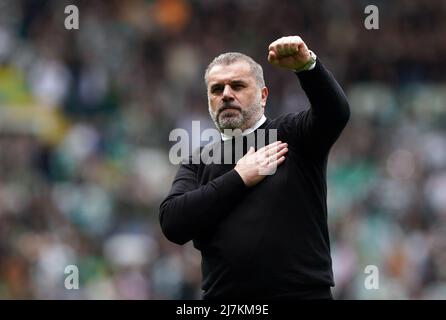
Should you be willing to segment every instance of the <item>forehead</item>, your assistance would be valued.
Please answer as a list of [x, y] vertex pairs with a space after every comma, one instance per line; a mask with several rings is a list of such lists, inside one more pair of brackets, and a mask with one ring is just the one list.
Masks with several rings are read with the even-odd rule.
[[208, 84], [216, 83], [227, 82], [235, 80], [244, 80], [249, 82], [254, 80], [250, 65], [246, 62], [242, 61], [238, 61], [228, 65], [216, 65], [211, 68], [208, 74]]

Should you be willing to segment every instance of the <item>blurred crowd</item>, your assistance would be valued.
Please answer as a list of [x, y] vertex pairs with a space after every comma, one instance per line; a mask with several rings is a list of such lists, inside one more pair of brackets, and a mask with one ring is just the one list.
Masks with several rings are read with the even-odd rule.
[[[169, 163], [169, 132], [176, 128], [190, 129], [192, 121], [200, 121], [202, 129], [213, 127], [208, 112], [203, 75], [206, 66], [214, 56], [227, 51], [240, 51], [253, 57], [264, 67], [265, 79], [270, 91], [266, 112], [269, 117], [305, 109], [309, 104], [294, 74], [267, 65], [267, 44], [284, 35], [300, 35], [341, 83], [349, 98], [353, 117], [330, 155], [328, 174], [329, 221], [335, 281], [334, 296], [339, 299], [446, 299], [446, 59], [446, 2], [433, 0], [413, 1], [373, 1], [379, 9], [379, 30], [367, 30], [364, 26], [366, 0], [285, 1], [249, 0], [94, 0], [88, 1], [0, 0], [0, 299], [200, 299], [200, 256], [190, 243], [182, 247], [170, 243], [161, 234], [158, 221], [158, 206], [169, 190], [177, 167]], [[65, 5], [78, 5], [80, 21], [78, 30], [65, 30]], [[69, 290], [64, 287], [65, 267], [76, 265], [79, 271], [79, 289]], [[367, 265], [379, 269], [379, 289], [369, 290], [365, 287]]]

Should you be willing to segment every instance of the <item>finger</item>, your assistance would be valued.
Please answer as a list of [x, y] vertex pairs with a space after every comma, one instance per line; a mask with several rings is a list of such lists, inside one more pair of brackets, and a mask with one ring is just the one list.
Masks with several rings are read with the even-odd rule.
[[255, 157], [250, 156], [255, 153], [255, 149], [251, 146], [247, 152], [244, 156], [247, 162], [251, 164], [255, 163], [256, 160]]
[[277, 141], [275, 142], [274, 142], [263, 147], [257, 150], [257, 153], [261, 153], [269, 149], [270, 148], [275, 147], [273, 146], [277, 145], [281, 143], [281, 141]]
[[277, 153], [271, 156], [271, 158], [274, 158], [269, 161], [271, 162], [271, 160], [274, 160], [278, 159], [285, 155], [285, 153], [286, 155], [289, 149], [286, 147], [282, 149]]
[[273, 52], [277, 58], [278, 54], [278, 53], [276, 45], [272, 46], [271, 45], [268, 49], [269, 52]]
[[291, 36], [291, 42], [298, 45], [299, 46], [303, 43], [303, 39], [302, 41], [301, 37], [297, 36], [293, 36], [292, 38]]
[[286, 157], [285, 156], [281, 156], [281, 157], [268, 163], [266, 166], [268, 169], [272, 169], [275, 168], [280, 165], [284, 161]]
[[304, 44], [302, 44], [299, 49], [299, 54], [303, 56], [310, 56], [310, 53], [306, 45]]
[[281, 38], [279, 39], [278, 39], [272, 42], [269, 46], [269, 51], [271, 51], [271, 50], [276, 52], [277, 54], [276, 48], [277, 50], [277, 44], [281, 42], [280, 41], [283, 39]]
[[270, 50], [272, 51], [269, 51], [268, 57], [268, 61], [272, 64], [277, 64], [279, 61], [277, 57], [277, 55], [274, 51]]
[[299, 36], [295, 36], [295, 41], [299, 43], [303, 43], [303, 41], [301, 37]]
[[285, 44], [291, 44], [292, 46], [297, 45], [298, 49], [300, 45], [304, 44], [303, 40], [298, 36], [289, 36], [287, 37], [282, 37], [274, 41], [269, 45], [268, 50], [268, 51], [272, 51], [276, 53], [276, 54], [280, 52], [277, 52], [283, 49]]
[[292, 43], [290, 46], [290, 55], [294, 55], [298, 53], [300, 51], [299, 44], [297, 43]]
[[278, 145], [270, 148], [266, 150], [265, 149], [264, 156], [266, 156], [266, 157], [277, 153], [284, 148], [285, 148], [289, 145], [286, 143], [282, 143]]
[[271, 145], [268, 145], [258, 150], [257, 152], [259, 156], [263, 157], [267, 156], [270, 152], [275, 153], [275, 151], [270, 151], [273, 150], [281, 144], [279, 143], [275, 143]]
[[288, 146], [288, 144], [286, 143], [282, 143], [278, 145], [270, 148], [266, 150], [263, 154], [266, 157], [270, 156], [277, 153], [284, 148]]
[[279, 53], [280, 57], [284, 57], [288, 56], [288, 50], [290, 42], [289, 39], [290, 41], [289, 37], [284, 37], [282, 38], [281, 38], [277, 45], [277, 52]]
[[286, 42], [287, 44], [288, 53], [289, 55], [293, 55], [297, 53], [300, 49], [301, 45], [305, 44], [299, 36], [290, 36], [292, 37], [288, 37]]
[[269, 51], [273, 51], [276, 43], [276, 41], [274, 41], [269, 45], [268, 49]]
[[274, 168], [278, 166], [284, 162], [285, 158], [285, 156], [283, 156], [274, 161], [269, 164], [268, 167]]
[[297, 36], [292, 36], [294, 37], [289, 37], [288, 41], [285, 43], [287, 44], [286, 46], [288, 55], [294, 55], [299, 51], [301, 46], [304, 45], [304, 44], [301, 38]]
[[280, 48], [281, 57], [285, 57], [289, 56], [291, 51], [290, 46], [291, 44], [288, 38], [283, 38], [283, 39], [280, 44]]
[[292, 44], [288, 42], [285, 42], [283, 45], [283, 50], [285, 55], [291, 55], [293, 51]]
[[279, 59], [284, 56], [284, 54], [283, 45], [280, 43], [278, 43], [275, 48], [275, 52], [278, 54], [276, 55], [278, 59]]
[[262, 175], [271, 175], [275, 173], [278, 166], [282, 164], [284, 162], [285, 158], [285, 156], [283, 156], [275, 160], [272, 161], [272, 162], [265, 164], [259, 168], [259, 174]]
[[258, 163], [263, 167], [265, 167], [277, 160], [281, 158], [283, 156], [285, 156], [288, 151], [288, 148], [284, 148], [286, 149], [283, 149], [279, 152], [272, 155], [268, 157], [264, 157], [263, 159], [258, 159]]
[[288, 148], [286, 147], [284, 148], [283, 148], [274, 153], [273, 153], [269, 156], [265, 157], [267, 158], [267, 162], [270, 163], [273, 161], [278, 159], [283, 156], [288, 152]]

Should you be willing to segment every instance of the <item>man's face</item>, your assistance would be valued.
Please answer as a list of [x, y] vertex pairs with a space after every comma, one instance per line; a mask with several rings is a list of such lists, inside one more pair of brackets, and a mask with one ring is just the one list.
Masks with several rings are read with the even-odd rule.
[[225, 129], [241, 129], [242, 131], [252, 126], [263, 114], [268, 92], [267, 87], [259, 88], [251, 71], [249, 64], [243, 61], [239, 61], [229, 65], [217, 65], [211, 68], [208, 74], [208, 82], [207, 87], [209, 110], [211, 116], [218, 129], [222, 131]]

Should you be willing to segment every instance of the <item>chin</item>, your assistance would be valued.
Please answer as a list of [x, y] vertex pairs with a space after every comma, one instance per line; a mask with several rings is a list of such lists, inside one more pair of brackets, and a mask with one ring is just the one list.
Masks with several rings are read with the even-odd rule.
[[242, 125], [242, 123], [241, 121], [233, 120], [232, 119], [228, 121], [220, 121], [220, 128], [225, 129], [233, 129], [231, 130], [237, 129], [241, 129]]

